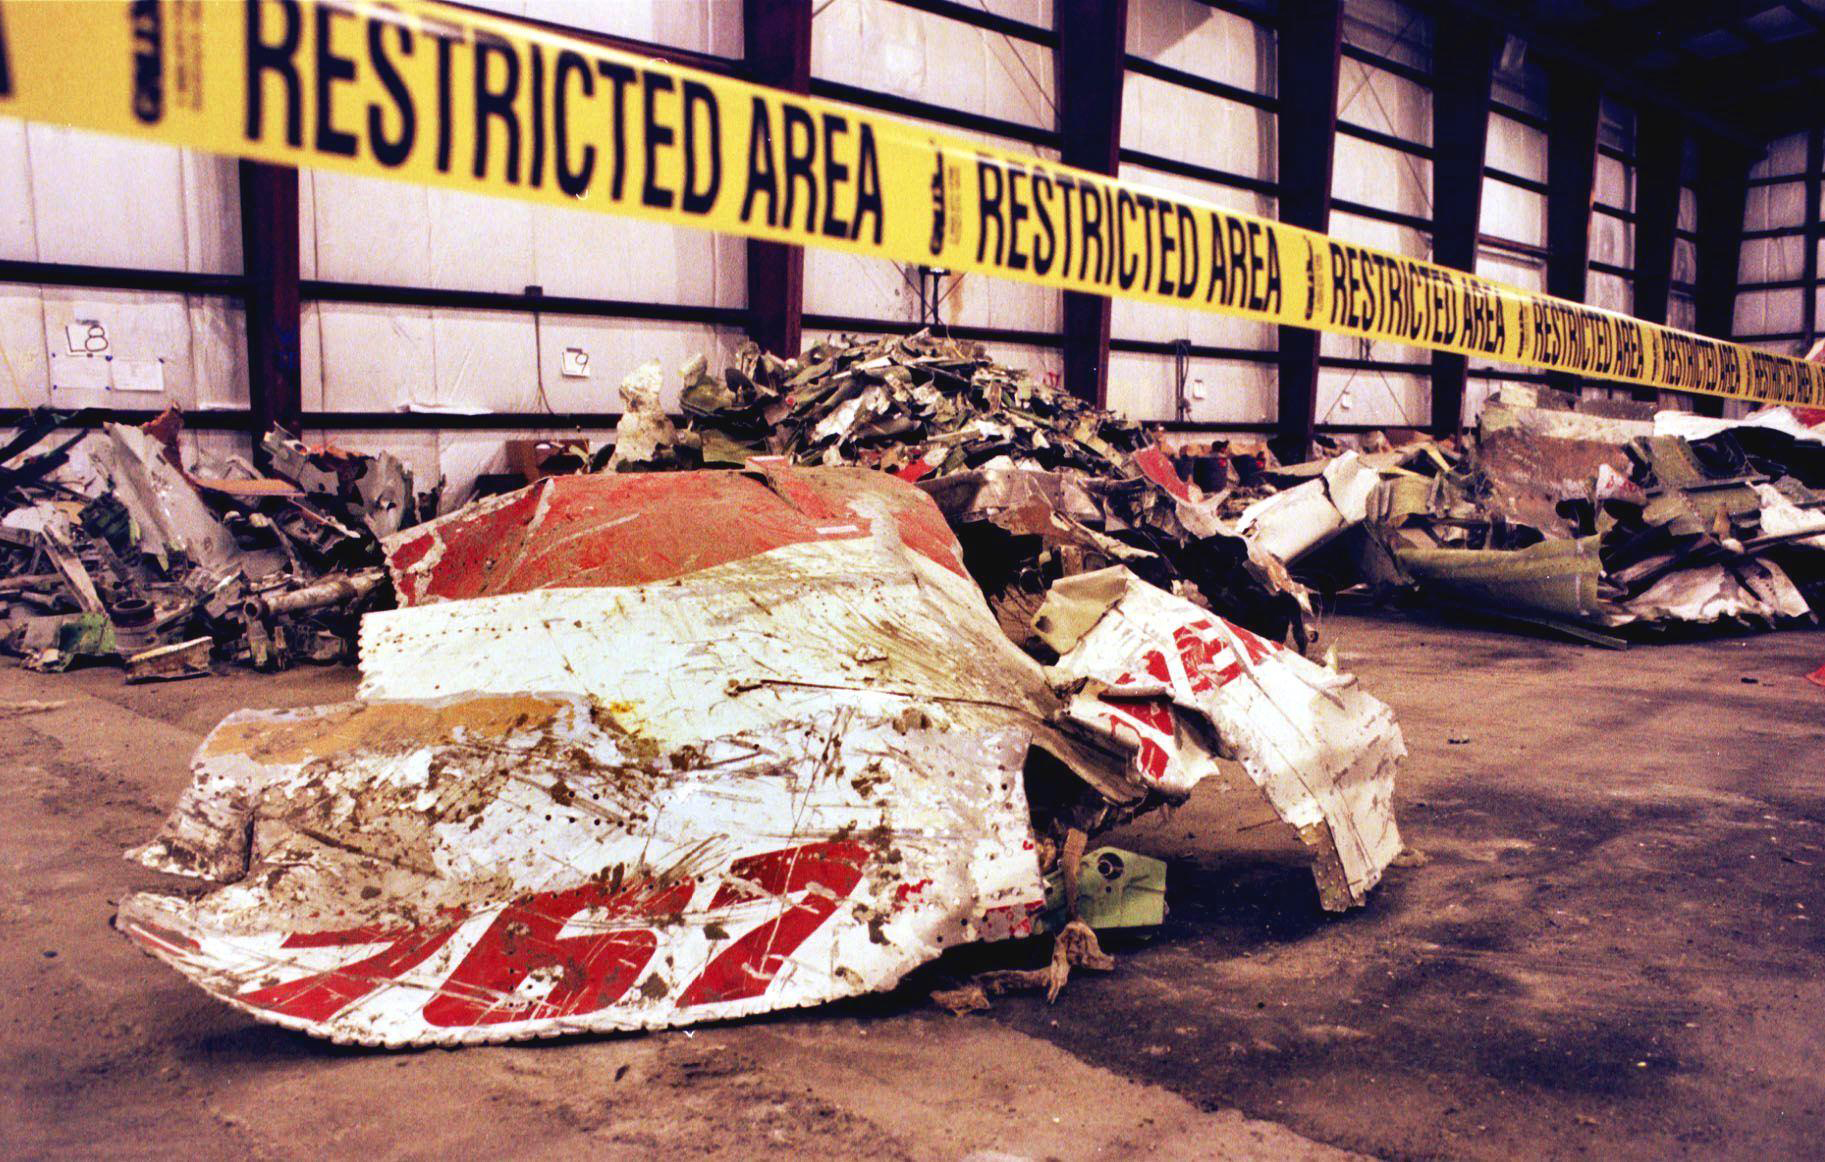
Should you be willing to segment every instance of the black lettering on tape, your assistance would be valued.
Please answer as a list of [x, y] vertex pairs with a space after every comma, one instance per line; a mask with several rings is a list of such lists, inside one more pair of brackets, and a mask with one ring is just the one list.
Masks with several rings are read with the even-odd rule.
[[1056, 253], [1057, 245], [1055, 228], [1050, 210], [1050, 204], [1055, 192], [1055, 186], [1045, 170], [1035, 166], [1032, 177], [1034, 210], [1039, 226], [1040, 234], [1036, 237], [1033, 255], [1033, 266], [1036, 273], [1043, 276], [1050, 273]]
[[400, 166], [411, 154], [415, 143], [416, 113], [414, 97], [385, 48], [385, 34], [392, 30], [401, 57], [413, 56], [415, 45], [414, 33], [396, 18], [385, 20], [370, 16], [366, 28], [369, 58], [378, 77], [393, 105], [393, 118], [399, 126], [397, 134], [389, 135], [386, 130], [387, 117], [378, 104], [370, 103], [367, 112], [367, 133], [369, 146], [377, 161], [390, 168]]
[[612, 135], [611, 152], [613, 163], [611, 169], [610, 198], [619, 203], [623, 198], [627, 165], [627, 92], [636, 79], [635, 71], [630, 67], [601, 59], [597, 64], [598, 75], [608, 81], [611, 87], [611, 119]]
[[661, 123], [657, 106], [659, 94], [673, 92], [676, 84], [670, 76], [650, 69], [642, 73], [642, 138], [644, 145], [642, 180], [642, 203], [649, 207], [670, 209], [674, 203], [675, 192], [658, 184], [659, 150], [673, 147], [676, 135], [672, 126]]
[[802, 231], [806, 233], [814, 231], [817, 215], [818, 189], [814, 170], [816, 159], [816, 134], [814, 122], [809, 112], [793, 104], [783, 104], [784, 154], [783, 176], [784, 196], [780, 226], [791, 229], [797, 187], [802, 182], [806, 192]]
[[1021, 225], [1031, 214], [1026, 201], [1023, 197], [1021, 187], [1030, 177], [1025, 168], [1015, 163], [1008, 163], [1006, 167], [1008, 214], [1008, 243], [1006, 248], [1007, 266], [1016, 271], [1027, 269], [1029, 257], [1021, 248], [1020, 239]]
[[752, 101], [746, 187], [740, 214], [743, 223], [752, 222], [755, 200], [763, 195], [766, 199], [765, 223], [770, 227], [777, 226], [776, 209], [778, 197], [777, 172], [773, 157], [769, 106], [763, 97], [755, 96]]
[[546, 150], [545, 81], [545, 61], [541, 46], [535, 42], [528, 45], [530, 57], [530, 111], [531, 147], [528, 171], [528, 185], [535, 189], [543, 188]]
[[[1006, 228], [1003, 215], [1005, 176], [999, 166], [990, 158], [978, 154], [977, 161], [978, 189], [978, 221], [976, 260], [980, 262], [987, 260], [1002, 266], [1006, 242]], [[992, 249], [988, 246], [991, 224], [994, 229], [995, 240]]]
[[1196, 217], [1190, 208], [1180, 203], [1175, 207], [1179, 252], [1179, 276], [1175, 290], [1176, 298], [1189, 299], [1194, 294], [1199, 280], [1200, 262], [1199, 231]]
[[[722, 178], [721, 122], [719, 105], [714, 91], [699, 81], [685, 80], [682, 90], [683, 149], [685, 162], [684, 188], [682, 192], [681, 209], [688, 213], [701, 215], [709, 212], [719, 197]], [[703, 175], [699, 167], [699, 157], [708, 157], [708, 173]], [[706, 179], [700, 184], [699, 176]]]
[[353, 134], [337, 128], [334, 123], [334, 90], [336, 85], [353, 81], [357, 73], [354, 59], [336, 54], [333, 46], [335, 21], [352, 19], [352, 13], [331, 5], [319, 4], [314, 11], [315, 51], [315, 123], [314, 146], [319, 152], [348, 157], [354, 157], [358, 142]]
[[[520, 61], [511, 44], [492, 33], [477, 32], [473, 48], [474, 110], [472, 174], [476, 179], [486, 178], [489, 167], [490, 121], [498, 120], [505, 126], [507, 144], [504, 171], [505, 180], [511, 184], [519, 184], [521, 129], [515, 106], [520, 84]], [[492, 63], [499, 62], [501, 75], [497, 88]]]
[[872, 242], [877, 245], [881, 244], [884, 225], [884, 209], [878, 152], [872, 127], [867, 121], [861, 121], [858, 134], [857, 185], [857, 210], [851, 224], [851, 239], [860, 238], [864, 220], [872, 218]]
[[[302, 86], [295, 59], [302, 36], [302, 17], [296, 0], [250, 0], [246, 7], [246, 112], [244, 136], [255, 143], [265, 139], [264, 117], [267, 74], [275, 74], [282, 84], [285, 104], [285, 141], [293, 147], [303, 147]], [[282, 15], [283, 23], [276, 42], [270, 38], [264, 16], [275, 6]]]
[[559, 53], [554, 66], [552, 103], [553, 121], [554, 167], [559, 188], [570, 197], [581, 197], [588, 188], [595, 167], [597, 152], [595, 146], [587, 143], [582, 147], [578, 164], [572, 168], [570, 145], [571, 110], [570, 101], [571, 82], [575, 81], [583, 97], [593, 97], [595, 90], [595, 75], [588, 62], [579, 54], [568, 49]]
[[838, 139], [849, 131], [847, 118], [826, 112], [823, 116], [824, 193], [823, 234], [828, 237], [848, 238], [850, 227], [837, 213], [839, 191], [849, 178], [849, 167], [838, 162]]
[[438, 138], [435, 165], [440, 173], [450, 173], [453, 143], [452, 84], [454, 42], [447, 34], [436, 37], [437, 51], [437, 86]]
[[[1106, 283], [1107, 254], [1102, 235], [1103, 205], [1099, 188], [1092, 183], [1080, 182], [1078, 188], [1081, 206], [1082, 238], [1078, 279]], [[1090, 254], [1093, 243], [1097, 254], [1094, 269], [1089, 268]]]

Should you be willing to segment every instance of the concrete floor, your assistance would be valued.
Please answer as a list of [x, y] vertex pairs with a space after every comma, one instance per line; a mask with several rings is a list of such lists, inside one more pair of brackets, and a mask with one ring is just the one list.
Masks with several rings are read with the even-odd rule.
[[[1393, 872], [1364, 911], [1327, 918], [1303, 870], [1230, 860], [1199, 845], [1200, 805], [1128, 831], [1119, 842], [1172, 859], [1169, 923], [1146, 938], [1115, 942], [1116, 973], [1076, 976], [1058, 1003], [1003, 997], [991, 1014], [957, 1018], [933, 1010], [915, 984], [890, 997], [694, 1032], [397, 1055], [345, 1050], [256, 1024], [185, 984], [108, 929], [112, 900], [157, 878], [118, 858], [153, 831], [185, 782], [189, 750], [231, 708], [309, 704], [348, 696], [350, 672], [313, 670], [133, 688], [109, 670], [48, 677], [0, 668], [0, 855], [8, 866], [0, 910], [0, 1147], [8, 1156], [427, 1157], [510, 1150], [521, 1156], [802, 1153], [955, 1159], [979, 1150], [1037, 1157], [1318, 1158], [1346, 1149], [1389, 1157], [1814, 1156], [1825, 1131], [1825, 973], [1825, 692], [1801, 679], [1825, 660], [1825, 631], [1797, 632], [1611, 652], [1499, 633], [1351, 616], [1328, 623], [1345, 663], [1398, 711], [1412, 755], [1401, 782], [1401, 827], [1421, 858]], [[63, 701], [57, 709], [20, 713], [31, 699]]]

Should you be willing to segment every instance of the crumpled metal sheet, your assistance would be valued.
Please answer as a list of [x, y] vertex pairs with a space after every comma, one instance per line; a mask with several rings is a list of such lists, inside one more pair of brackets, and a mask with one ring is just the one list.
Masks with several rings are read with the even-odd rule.
[[397, 534], [385, 543], [400, 605], [548, 589], [641, 584], [679, 577], [795, 544], [822, 544], [869, 539], [882, 521], [903, 546], [963, 578], [958, 546], [941, 512], [914, 487], [877, 472], [856, 468], [803, 471], [759, 459], [753, 471], [549, 477], [516, 492], [478, 501], [458, 511]]
[[1766, 558], [1748, 558], [1717, 564], [1690, 567], [1668, 571], [1638, 595], [1620, 603], [1631, 615], [1648, 620], [1672, 620], [1700, 624], [1747, 617], [1769, 622], [1809, 617], [1812, 607], [1779, 564]]
[[1546, 540], [1519, 550], [1476, 550], [1402, 546], [1395, 551], [1399, 563], [1419, 584], [1440, 595], [1468, 605], [1529, 612], [1571, 620], [1613, 625], [1626, 620], [1604, 601], [1601, 590], [1603, 572], [1597, 536], [1569, 540]]
[[140, 428], [111, 423], [104, 426], [110, 441], [105, 466], [116, 496], [127, 507], [138, 529], [142, 551], [164, 562], [176, 553], [212, 573], [221, 574], [233, 568], [239, 555], [234, 537], [164, 456], [161, 446]]
[[1354, 452], [1347, 452], [1327, 462], [1317, 478], [1252, 503], [1236, 522], [1235, 531], [1278, 559], [1289, 564], [1348, 529], [1360, 524], [1368, 517], [1370, 502], [1381, 482], [1381, 475]]
[[1046, 673], [1055, 690], [1068, 699], [1068, 720], [1128, 752], [1127, 776], [1136, 785], [1180, 800], [1218, 771], [1218, 759], [1234, 760], [1311, 852], [1321, 901], [1331, 911], [1358, 906], [1402, 847], [1392, 804], [1394, 773], [1406, 750], [1390, 709], [1363, 691], [1354, 677], [1338, 674], [1115, 567], [1061, 580], [1034, 621], [1041, 635], [1062, 656]]
[[1745, 427], [1765, 428], [1785, 434], [1797, 440], [1825, 443], [1825, 428], [1808, 424], [1794, 409], [1782, 405], [1759, 409], [1739, 419], [1701, 416], [1691, 412], [1668, 410], [1657, 412], [1653, 422], [1654, 435], [1678, 436], [1690, 440], [1700, 440], [1722, 432]]
[[1626, 479], [1631, 468], [1626, 448], [1632, 439], [1650, 436], [1655, 429], [1646, 421], [1604, 417], [1555, 408], [1517, 407], [1498, 400], [1487, 404], [1478, 418], [1477, 463], [1488, 487], [1487, 508], [1513, 522], [1535, 528], [1550, 539], [1572, 539], [1576, 532], [1558, 511], [1561, 501], [1590, 498], [1593, 480], [1605, 469]]
[[884, 988], [952, 944], [1030, 933], [1045, 900], [1021, 772], [1031, 745], [1049, 750], [1113, 801], [1140, 796], [1103, 752], [1056, 727], [1061, 706], [1040, 669], [1002, 636], [931, 502], [910, 485], [862, 469], [555, 478], [395, 538], [391, 558], [406, 607], [364, 620], [360, 702], [306, 710], [241, 712], [221, 724], [197, 754], [194, 783], [141, 862], [219, 885], [199, 895], [139, 893], [121, 903], [119, 928], [210, 993], [267, 1021], [341, 1041], [386, 1045], [483, 1042], [575, 1032], [664, 1027], [806, 1005]]

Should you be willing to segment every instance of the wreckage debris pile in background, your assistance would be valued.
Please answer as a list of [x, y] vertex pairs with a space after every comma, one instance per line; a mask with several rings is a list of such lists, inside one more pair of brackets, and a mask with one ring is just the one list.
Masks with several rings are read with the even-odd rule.
[[629, 408], [612, 457], [598, 462], [619, 471], [741, 466], [758, 457], [780, 457], [799, 465], [861, 465], [917, 482], [936, 499], [964, 546], [965, 559], [1008, 635], [1030, 649], [1044, 649], [1028, 625], [1052, 581], [1120, 564], [1156, 585], [1193, 598], [1270, 639], [1305, 645], [1314, 626], [1305, 591], [1225, 524], [1265, 490], [1259, 472], [1267, 454], [1201, 457], [1199, 474], [1214, 492], [1188, 484], [1145, 427], [1081, 400], [1027, 372], [995, 363], [980, 344], [921, 333], [866, 341], [846, 337], [816, 344], [796, 360], [780, 360], [747, 343], [719, 376], [700, 358], [683, 368], [682, 431], [657, 410], [658, 365], [637, 372], [622, 389]]
[[218, 475], [203, 476], [185, 467], [179, 452], [180, 417], [174, 408], [142, 427], [108, 423], [98, 431], [49, 412], [34, 413], [0, 452], [0, 600], [6, 608], [4, 647], [30, 668], [55, 671], [84, 659], [123, 664], [128, 682], [206, 675], [213, 659], [274, 671], [299, 661], [350, 661], [360, 613], [390, 599], [378, 539], [416, 523], [430, 502], [414, 493], [411, 475], [394, 457], [312, 449], [276, 431], [262, 441], [269, 473], [233, 456]]
[[1740, 421], [1717, 420], [1620, 401], [1584, 401], [1547, 391], [1506, 389], [1482, 410], [1475, 449], [1458, 464], [1439, 457], [1408, 458], [1422, 473], [1391, 469], [1363, 508], [1369, 536], [1358, 542], [1362, 581], [1415, 588], [1431, 603], [1551, 627], [1599, 644], [1622, 644], [1612, 631], [1629, 626], [1631, 636], [1676, 625], [1728, 624], [1764, 628], [1817, 619], [1825, 610], [1825, 432], [1787, 408], [1768, 408]]

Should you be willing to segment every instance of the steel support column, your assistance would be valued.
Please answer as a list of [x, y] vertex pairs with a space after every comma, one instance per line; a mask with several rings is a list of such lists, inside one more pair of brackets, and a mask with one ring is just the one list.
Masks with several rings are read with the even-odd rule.
[[[1748, 177], [1753, 158], [1746, 150], [1718, 138], [1700, 139], [1697, 196], [1697, 272], [1695, 300], [1696, 329], [1702, 334], [1727, 340], [1733, 333]], [[1721, 415], [1723, 399], [1715, 396], [1697, 396], [1693, 405], [1700, 414]]]
[[[1341, 47], [1341, 0], [1282, 0], [1278, 30], [1277, 75], [1279, 147], [1279, 218], [1286, 223], [1323, 233], [1329, 231]], [[1307, 459], [1311, 453], [1319, 369], [1320, 335], [1311, 329], [1279, 327], [1279, 381], [1275, 452], [1285, 463]]]
[[[1439, 264], [1475, 273], [1487, 147], [1493, 66], [1503, 39], [1488, 22], [1454, 8], [1437, 10], [1434, 38], [1433, 159], [1434, 215], [1433, 258]], [[1468, 361], [1464, 355], [1436, 351], [1431, 358], [1431, 409], [1433, 434], [1442, 438], [1457, 435], [1462, 425]]]
[[1819, 266], [1818, 253], [1821, 236], [1821, 182], [1825, 169], [1825, 129], [1815, 128], [1808, 133], [1806, 165], [1804, 254], [1802, 277], [1806, 284], [1802, 312], [1806, 346], [1809, 351], [1819, 336], [1818, 301]]
[[[1634, 316], [1650, 322], [1666, 324], [1668, 317], [1681, 190], [1684, 131], [1675, 117], [1663, 111], [1645, 108], [1638, 113], [1636, 140], [1636, 220], [1634, 236]], [[1658, 398], [1657, 389], [1637, 387], [1632, 392], [1637, 400], [1652, 401]]]
[[257, 459], [260, 439], [274, 425], [297, 432], [301, 417], [300, 342], [301, 311], [299, 289], [300, 235], [298, 177], [296, 169], [245, 161], [239, 163], [246, 338], [249, 385], [249, 423]]
[[[1054, 59], [1061, 162], [1101, 174], [1117, 174], [1119, 162], [1126, 28], [1127, 0], [1054, 0], [1054, 23], [1059, 40]], [[1106, 407], [1111, 315], [1111, 301], [1107, 296], [1064, 291], [1062, 305], [1064, 385], [1072, 395]]]
[[[795, 357], [801, 351], [804, 292], [804, 252], [801, 246], [755, 240], [747, 242], [747, 275], [748, 333], [764, 350], [783, 357]], [[801, 94], [810, 91], [812, 0], [743, 0], [744, 53], [749, 80]]]
[[[1582, 304], [1587, 295], [1591, 221], [1596, 168], [1601, 89], [1591, 75], [1562, 65], [1549, 72], [1549, 108], [1547, 224], [1548, 247], [1546, 293]], [[1548, 380], [1555, 388], [1575, 393], [1579, 390], [1580, 378], [1570, 373], [1552, 373]]]

